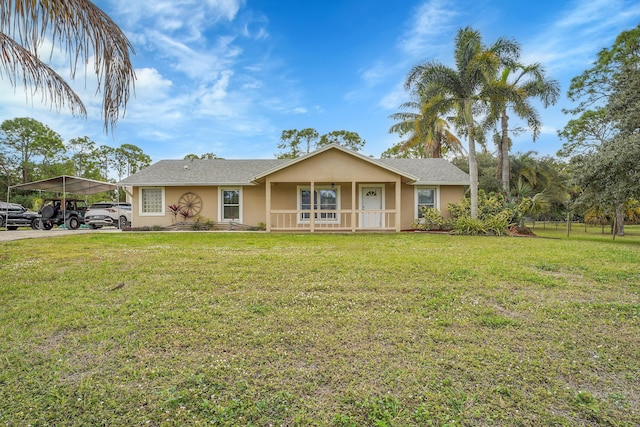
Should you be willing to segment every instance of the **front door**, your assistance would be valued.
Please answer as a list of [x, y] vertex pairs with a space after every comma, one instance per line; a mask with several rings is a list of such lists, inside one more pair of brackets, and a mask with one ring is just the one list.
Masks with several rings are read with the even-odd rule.
[[360, 227], [365, 228], [379, 228], [383, 227], [383, 218], [384, 218], [382, 210], [384, 209], [383, 204], [383, 190], [382, 186], [361, 186], [361, 204]]

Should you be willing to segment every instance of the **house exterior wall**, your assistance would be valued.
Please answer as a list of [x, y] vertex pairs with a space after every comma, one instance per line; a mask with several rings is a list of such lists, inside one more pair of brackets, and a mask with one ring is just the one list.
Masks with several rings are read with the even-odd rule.
[[[177, 203], [180, 197], [189, 191], [200, 196], [203, 203], [200, 215], [203, 220], [209, 219], [217, 222], [219, 218], [219, 187], [165, 187], [165, 215], [139, 215], [139, 200], [140, 188], [134, 186], [132, 190], [133, 216], [132, 224], [136, 227], [160, 225], [167, 226], [173, 222], [173, 216], [166, 206]], [[266, 221], [266, 198], [264, 185], [258, 186], [246, 186], [242, 188], [243, 224], [255, 226]], [[308, 185], [308, 182], [299, 182], [283, 183], [279, 182], [272, 185], [272, 209], [279, 210], [297, 210], [297, 189], [299, 185]], [[400, 220], [402, 229], [409, 229], [415, 218], [415, 186], [402, 184], [401, 196], [402, 200], [401, 204], [402, 216]], [[458, 203], [464, 197], [464, 186], [439, 186], [439, 209], [444, 217], [448, 217], [447, 204], [452, 203]], [[351, 209], [351, 182], [335, 182], [335, 185], [340, 187], [340, 203], [341, 209]], [[385, 208], [393, 209], [395, 202], [394, 184], [388, 182], [385, 186]], [[356, 194], [356, 203], [359, 203], [359, 194]], [[183, 219], [178, 215], [178, 222]]]
[[[339, 150], [324, 151], [265, 176], [258, 185], [234, 186], [193, 186], [161, 187], [164, 195], [164, 212], [160, 214], [140, 214], [140, 195], [141, 187], [132, 187], [133, 216], [132, 225], [136, 227], [157, 225], [167, 226], [173, 223], [173, 216], [167, 206], [173, 204], [178, 204], [181, 196], [188, 192], [196, 193], [202, 200], [202, 209], [199, 215], [203, 221], [207, 220], [220, 221], [220, 200], [221, 190], [241, 188], [241, 222], [246, 225], [256, 226], [260, 223], [267, 223], [267, 185], [270, 185], [271, 207], [272, 211], [294, 211], [298, 209], [299, 186], [309, 186], [312, 180], [316, 187], [334, 185], [339, 188], [339, 210], [343, 211], [340, 224], [345, 227], [354, 227], [358, 220], [345, 210], [360, 209], [362, 186], [380, 184], [384, 189], [384, 209], [388, 211], [401, 211], [399, 219], [394, 213], [387, 213], [388, 219], [387, 225], [395, 228], [398, 221], [401, 229], [409, 229], [416, 218], [416, 186], [402, 183], [402, 179], [397, 173], [371, 163], [364, 159]], [[438, 191], [438, 208], [445, 217], [449, 215], [446, 208], [448, 203], [458, 203], [464, 195], [464, 186], [435, 186]], [[396, 205], [396, 185], [400, 185], [400, 206]], [[290, 215], [294, 223], [299, 214], [288, 212], [281, 215]], [[184, 220], [178, 215], [177, 221]], [[354, 182], [356, 194], [353, 194]], [[354, 199], [357, 206], [352, 206]]]
[[440, 197], [440, 211], [442, 215], [446, 218], [450, 217], [450, 213], [447, 209], [448, 204], [452, 203], [456, 204], [461, 202], [464, 196], [465, 192], [465, 186], [441, 186]]
[[[266, 199], [265, 188], [264, 184], [259, 186], [244, 186], [242, 189], [243, 204], [242, 202], [243, 216], [243, 223], [252, 226], [256, 226], [260, 223], [266, 223]], [[214, 220], [217, 220], [217, 215]]]
[[[217, 222], [219, 218], [219, 193], [220, 187], [212, 186], [210, 187], [164, 187], [165, 197], [165, 215], [139, 215], [140, 187], [133, 187], [132, 196], [133, 209], [132, 216], [132, 226], [137, 227], [158, 225], [163, 226], [171, 225], [174, 217], [166, 206], [177, 203], [181, 196], [189, 191], [200, 196], [202, 200], [202, 210], [199, 214], [203, 220], [209, 219]], [[257, 226], [259, 222], [266, 223], [266, 198], [264, 185], [242, 187], [243, 224]], [[279, 210], [297, 210], [297, 190], [300, 185], [307, 186], [309, 182], [279, 182], [272, 184], [272, 209]], [[408, 229], [415, 220], [415, 186], [402, 183], [401, 194], [401, 229]], [[458, 203], [464, 197], [464, 186], [439, 186], [439, 209], [444, 217], [448, 217], [447, 204], [452, 203]], [[343, 182], [339, 181], [333, 183], [340, 188], [340, 203], [341, 209], [351, 209], [352, 193], [351, 182]], [[385, 207], [393, 210], [395, 203], [395, 183], [385, 183]], [[362, 180], [357, 180], [358, 184], [356, 191], [358, 191]], [[356, 194], [356, 204], [359, 204], [359, 194]], [[178, 215], [178, 222], [183, 219]]]

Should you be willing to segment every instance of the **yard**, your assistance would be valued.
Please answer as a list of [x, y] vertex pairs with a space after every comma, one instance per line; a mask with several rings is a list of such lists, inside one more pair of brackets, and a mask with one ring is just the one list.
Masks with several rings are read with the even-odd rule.
[[183, 426], [188, 425], [251, 426], [430, 426], [455, 425], [478, 426], [588, 425], [633, 426], [640, 424], [640, 231], [629, 227], [627, 236], [613, 240], [598, 229], [573, 232], [568, 240], [562, 230], [536, 228], [538, 234], [549, 238], [470, 237], [415, 233], [379, 234], [149, 233], [88, 234], [0, 243], [0, 425], [76, 426], [103, 425]]

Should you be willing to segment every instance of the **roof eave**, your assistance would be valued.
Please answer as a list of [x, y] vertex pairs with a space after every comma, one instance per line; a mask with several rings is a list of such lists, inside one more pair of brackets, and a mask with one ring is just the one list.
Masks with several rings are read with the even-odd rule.
[[179, 187], [190, 186], [194, 187], [221, 186], [254, 186], [259, 184], [252, 182], [221, 182], [199, 183], [187, 182], [181, 183], [171, 182], [154, 182], [150, 183], [146, 182], [142, 182], [130, 183], [120, 182], [117, 184], [122, 186], [137, 187]]
[[464, 185], [470, 185], [470, 181], [414, 181], [407, 184], [411, 185]]

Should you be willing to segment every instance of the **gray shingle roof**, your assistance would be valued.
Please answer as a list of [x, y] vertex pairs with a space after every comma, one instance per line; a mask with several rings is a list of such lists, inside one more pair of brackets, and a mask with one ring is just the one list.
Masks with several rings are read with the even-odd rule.
[[377, 159], [376, 161], [383, 164], [405, 172], [418, 178], [415, 184], [449, 184], [468, 185], [470, 181], [469, 175], [443, 158], [430, 158], [428, 159]]
[[289, 159], [269, 159], [251, 160], [219, 159], [196, 159], [192, 160], [162, 160], [119, 182], [119, 184], [127, 186], [175, 186], [192, 185], [196, 186], [211, 185], [245, 185], [252, 184], [251, 178], [266, 170], [271, 169], [290, 161]]
[[[215, 159], [210, 160], [197, 159], [193, 160], [162, 160], [119, 182], [118, 185], [131, 186], [183, 186], [228, 185], [254, 185], [252, 179], [296, 161], [289, 159], [259, 159], [255, 160]], [[424, 184], [437, 185], [441, 184], [458, 185], [464, 185], [469, 183], [469, 175], [444, 159], [369, 159], [369, 161], [382, 167], [404, 173], [406, 177], [417, 178], [414, 184]]]

